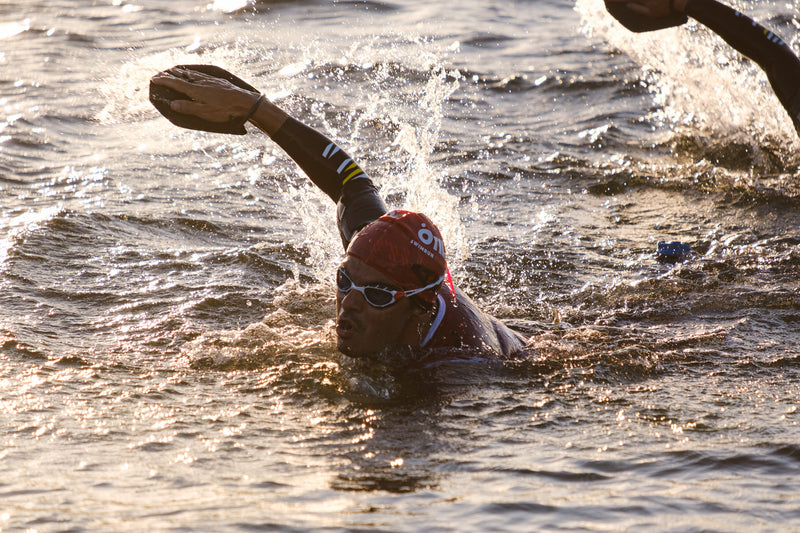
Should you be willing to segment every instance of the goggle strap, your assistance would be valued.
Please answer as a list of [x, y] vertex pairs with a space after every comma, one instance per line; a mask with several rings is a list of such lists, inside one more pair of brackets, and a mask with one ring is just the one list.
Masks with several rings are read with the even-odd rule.
[[449, 267], [446, 267], [446, 278], [448, 286], [451, 296], [454, 302], [456, 299], [456, 293], [453, 281], [450, 272]]

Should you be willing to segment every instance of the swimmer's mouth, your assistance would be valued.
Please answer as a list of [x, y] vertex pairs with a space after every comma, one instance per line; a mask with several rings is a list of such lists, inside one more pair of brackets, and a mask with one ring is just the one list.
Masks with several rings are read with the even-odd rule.
[[336, 332], [338, 337], [344, 339], [352, 337], [356, 332], [356, 324], [351, 320], [347, 318], [341, 318], [341, 317], [337, 320], [336, 327]]

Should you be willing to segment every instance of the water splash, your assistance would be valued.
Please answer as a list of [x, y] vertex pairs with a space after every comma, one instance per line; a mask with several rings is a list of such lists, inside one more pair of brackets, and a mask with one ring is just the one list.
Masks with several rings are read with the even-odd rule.
[[[304, 56], [279, 70], [288, 77], [282, 84], [283, 89], [294, 86], [301, 95], [310, 78], [327, 88], [336, 87], [330, 103], [317, 102], [311, 106], [312, 116], [307, 120], [321, 123], [323, 130], [359, 160], [379, 187], [390, 208], [403, 208], [425, 212], [440, 226], [448, 248], [448, 256], [454, 264], [467, 255], [469, 247], [457, 209], [458, 199], [447, 192], [440, 183], [446, 172], [432, 163], [431, 159], [439, 139], [445, 107], [450, 96], [458, 89], [460, 74], [445, 69], [446, 53], [438, 44], [419, 38], [398, 37], [397, 42], [389, 43], [365, 39], [343, 53], [332, 54], [330, 48], [322, 45], [307, 48]], [[302, 207], [328, 201], [315, 190], [300, 189], [296, 197], [307, 234], [307, 242], [324, 243], [313, 255], [312, 263], [327, 273], [331, 264], [341, 259], [341, 247], [338, 234], [331, 227], [333, 209], [309, 210]], [[330, 113], [330, 106], [334, 106], [338, 112]]]
[[404, 124], [394, 142], [409, 154], [408, 167], [408, 177], [396, 176], [391, 185], [404, 187], [406, 192], [406, 202], [409, 208], [428, 213], [442, 229], [448, 252], [448, 259], [451, 264], [456, 264], [468, 255], [469, 244], [463, 231], [457, 208], [458, 199], [445, 191], [437, 184], [443, 176], [442, 172], [431, 164], [430, 160], [439, 139], [443, 115], [443, 107], [448, 98], [457, 90], [460, 74], [450, 75], [443, 67], [432, 70], [428, 81], [421, 93], [420, 106], [426, 119], [419, 125]]

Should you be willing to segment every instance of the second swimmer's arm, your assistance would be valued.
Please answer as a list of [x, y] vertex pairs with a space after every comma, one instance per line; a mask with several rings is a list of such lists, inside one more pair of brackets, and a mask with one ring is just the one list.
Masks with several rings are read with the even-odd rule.
[[718, 34], [736, 50], [757, 63], [766, 73], [775, 93], [790, 115], [797, 130], [800, 134], [800, 62], [788, 45], [775, 34], [741, 13], [714, 0], [674, 0], [675, 10], [682, 11]]

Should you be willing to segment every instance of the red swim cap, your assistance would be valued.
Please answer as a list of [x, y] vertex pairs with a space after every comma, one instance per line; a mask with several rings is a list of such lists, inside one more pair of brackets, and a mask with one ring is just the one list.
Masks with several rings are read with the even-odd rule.
[[[408, 211], [396, 210], [385, 214], [362, 229], [351, 241], [347, 250], [347, 254], [358, 259], [387, 277], [400, 289], [409, 290], [426, 286], [445, 276], [447, 269], [443, 239], [438, 229], [426, 215]], [[416, 296], [430, 303], [434, 302], [436, 297], [433, 291], [426, 291]]]

